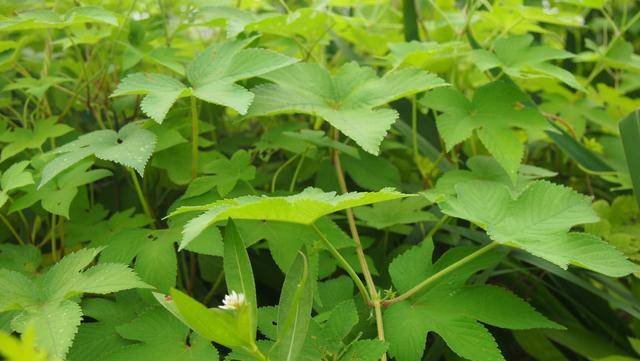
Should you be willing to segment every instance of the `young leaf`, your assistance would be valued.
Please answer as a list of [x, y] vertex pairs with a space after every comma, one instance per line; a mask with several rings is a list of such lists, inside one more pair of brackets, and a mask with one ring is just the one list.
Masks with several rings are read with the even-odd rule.
[[31, 173], [25, 170], [30, 162], [28, 161], [23, 161], [11, 165], [2, 175], [0, 179], [0, 208], [4, 205], [9, 198], [9, 192], [11, 191], [34, 183]]
[[228, 347], [240, 347], [251, 349], [254, 347], [254, 339], [252, 335], [250, 310], [242, 306], [238, 309], [234, 310], [225, 310], [217, 308], [213, 308], [209, 309], [197, 301], [185, 294], [172, 288], [171, 293], [171, 300], [162, 305], [173, 313], [188, 326], [202, 336], [207, 339]]
[[626, 259], [620, 252], [594, 235], [568, 231], [574, 226], [598, 221], [598, 217], [592, 209], [590, 199], [566, 187], [543, 181], [535, 181], [514, 200], [506, 186], [490, 182], [474, 181], [456, 185], [457, 197], [448, 199], [441, 206], [442, 211], [451, 216], [468, 220], [484, 228], [491, 239], [497, 242], [524, 250], [564, 268], [571, 264], [615, 277], [623, 276], [633, 272], [637, 272], [640, 268]]
[[392, 72], [379, 79], [372, 68], [362, 67], [353, 62], [343, 65], [334, 76], [318, 64], [301, 63], [261, 76], [274, 83], [259, 86], [253, 89], [257, 97], [249, 110], [249, 115], [271, 115], [285, 113], [302, 113], [320, 116], [358, 144], [366, 151], [378, 155], [380, 143], [390, 127], [398, 118], [398, 114], [393, 110], [387, 108], [377, 109], [391, 101], [446, 84], [443, 80], [432, 74], [416, 69], [404, 69]]
[[142, 111], [155, 121], [161, 124], [169, 110], [178, 98], [190, 95], [190, 90], [181, 82], [166, 75], [151, 73], [136, 73], [129, 75], [122, 80], [116, 89], [111, 95], [111, 97], [130, 95], [145, 95], [140, 104]]
[[57, 138], [71, 131], [73, 129], [65, 124], [57, 123], [56, 117], [50, 117], [36, 122], [33, 129], [23, 128], [12, 128], [0, 132], [0, 142], [5, 143], [10, 143], [3, 147], [0, 157], [0, 162], [5, 160], [28, 149], [40, 149], [47, 139]]
[[[460, 356], [473, 361], [497, 361], [504, 360], [491, 334], [478, 321], [499, 327], [515, 329], [545, 328], [561, 328], [556, 324], [546, 319], [524, 301], [506, 290], [495, 286], [481, 285], [465, 286], [466, 281], [475, 273], [498, 262], [501, 256], [495, 252], [489, 252], [465, 264], [412, 299], [392, 304], [384, 313], [385, 334], [390, 344], [389, 353], [399, 361], [416, 361], [421, 360], [426, 338], [428, 332], [434, 332], [441, 336], [451, 349]], [[425, 240], [422, 245], [411, 248], [392, 262], [390, 272], [393, 283], [401, 291], [405, 291], [432, 275], [471, 253], [473, 249], [462, 247], [452, 249], [445, 253], [434, 265], [431, 261], [433, 246], [430, 240]]]
[[12, 202], [9, 209], [9, 213], [19, 211], [28, 207], [39, 201], [40, 201], [43, 208], [51, 213], [69, 218], [69, 211], [71, 203], [77, 194], [80, 186], [94, 182], [111, 175], [110, 171], [102, 169], [88, 170], [94, 163], [90, 160], [84, 160], [72, 166], [68, 169], [62, 172], [53, 182], [49, 182], [41, 188], [31, 185], [24, 188], [26, 193]]
[[294, 63], [298, 60], [269, 50], [256, 48], [244, 49], [257, 37], [251, 37], [246, 39], [229, 41], [212, 45], [197, 56], [189, 65], [187, 69], [187, 79], [192, 87], [185, 86], [182, 82], [167, 76], [159, 74], [144, 74], [138, 73], [130, 75], [123, 79], [116, 90], [111, 96], [134, 95], [146, 95], [141, 103], [142, 111], [157, 122], [162, 123], [168, 111], [178, 98], [192, 95], [207, 102], [230, 107], [244, 115], [255, 95], [236, 83], [241, 80], [251, 78], [286, 66]]
[[190, 211], [204, 211], [206, 212], [188, 222], [183, 231], [183, 238], [180, 244], [181, 249], [185, 247], [209, 226], [217, 222], [228, 218], [239, 219], [268, 220], [297, 223], [309, 225], [322, 216], [341, 210], [384, 201], [406, 197], [407, 195], [388, 189], [383, 189], [378, 192], [366, 192], [362, 193], [354, 192], [337, 196], [334, 192], [326, 193], [314, 188], [307, 188], [301, 193], [286, 197], [246, 196], [234, 199], [221, 200], [204, 206], [190, 206], [178, 208], [171, 216]]
[[544, 76], [555, 78], [576, 89], [581, 90], [585, 90], [569, 71], [549, 63], [550, 60], [557, 60], [571, 58], [573, 54], [563, 50], [545, 46], [531, 46], [534, 39], [531, 34], [525, 34], [498, 39], [494, 44], [495, 54], [484, 49], [475, 50], [473, 54], [473, 60], [480, 70], [484, 71], [498, 67], [502, 68], [505, 73], [514, 78], [527, 78]]
[[276, 360], [289, 361], [293, 361], [298, 359], [303, 347], [311, 318], [311, 313], [313, 302], [316, 277], [315, 266], [310, 264], [305, 254], [301, 252], [296, 259], [287, 273], [281, 294], [278, 309], [278, 316], [277, 341], [269, 353], [270, 357]]
[[142, 176], [144, 172], [144, 168], [153, 151], [156, 140], [156, 136], [151, 132], [142, 128], [136, 123], [129, 123], [117, 132], [110, 130], [99, 130], [81, 136], [76, 140], [56, 149], [52, 153], [60, 155], [47, 164], [42, 172], [42, 178], [38, 186], [39, 189], [46, 184], [57, 175], [90, 155], [94, 155], [100, 159], [111, 161], [133, 168]]
[[246, 248], [233, 220], [229, 219], [225, 228], [223, 266], [227, 288], [229, 295], [232, 291], [244, 295], [250, 309], [250, 319], [253, 338], [256, 336], [257, 324], [257, 301], [254, 277], [253, 272]]
[[526, 105], [528, 101], [528, 97], [514, 86], [502, 81], [497, 81], [485, 85], [477, 89], [472, 100], [468, 100], [461, 92], [453, 88], [446, 88], [436, 89], [426, 94], [419, 102], [424, 106], [444, 113], [437, 118], [438, 130], [448, 150], [472, 136], [474, 131], [487, 149], [505, 169], [510, 177], [514, 180], [524, 153], [524, 146], [522, 142], [514, 132], [513, 128], [523, 129], [536, 134], [547, 128], [547, 123], [535, 108]]

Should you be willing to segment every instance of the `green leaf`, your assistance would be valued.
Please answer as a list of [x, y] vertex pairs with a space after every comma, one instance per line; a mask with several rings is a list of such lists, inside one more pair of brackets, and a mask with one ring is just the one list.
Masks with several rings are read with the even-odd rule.
[[507, 187], [495, 183], [477, 181], [464, 183], [456, 186], [457, 197], [449, 199], [441, 205], [442, 211], [451, 216], [468, 220], [485, 229], [492, 240], [503, 244], [522, 249], [532, 254], [545, 259], [563, 268], [571, 264], [615, 277], [623, 276], [639, 270], [637, 266], [627, 260], [619, 251], [604, 242], [598, 237], [584, 233], [570, 232], [571, 228], [577, 225], [596, 222], [598, 218], [592, 209], [590, 199], [566, 187], [543, 181], [535, 181], [514, 200]]
[[256, 290], [253, 272], [246, 248], [233, 220], [229, 219], [225, 228], [224, 241], [224, 250], [223, 265], [228, 294], [234, 292], [244, 295], [250, 309], [250, 325], [254, 339], [256, 335], [257, 325], [257, 303]]
[[119, 84], [117, 88], [111, 95], [111, 97], [130, 95], [145, 95], [140, 104], [143, 112], [158, 123], [162, 124], [165, 117], [169, 110], [178, 98], [190, 95], [190, 92], [184, 84], [177, 80], [165, 75], [152, 73], [137, 73], [126, 76]]
[[309, 262], [306, 255], [301, 252], [296, 259], [287, 273], [282, 289], [278, 308], [277, 335], [277, 340], [269, 354], [270, 358], [286, 361], [293, 361], [298, 359], [304, 345], [311, 317], [317, 272], [315, 266]]
[[528, 106], [528, 96], [512, 85], [502, 81], [496, 81], [477, 88], [472, 100], [468, 100], [461, 92], [453, 88], [443, 88], [434, 90], [426, 94], [420, 101], [421, 105], [444, 113], [437, 117], [437, 123], [438, 130], [445, 143], [447, 150], [451, 150], [456, 145], [471, 137], [474, 131], [486, 148], [504, 168], [514, 181], [524, 153], [524, 145], [513, 129], [522, 129], [527, 131], [531, 134], [538, 134], [548, 127], [547, 123], [535, 108]]
[[59, 137], [71, 131], [73, 129], [65, 124], [58, 124], [56, 117], [52, 117], [36, 121], [33, 129], [23, 128], [12, 128], [0, 133], [0, 142], [5, 143], [10, 143], [3, 147], [0, 157], [0, 162], [22, 152], [26, 149], [40, 149], [46, 140]]
[[103, 263], [92, 267], [82, 272], [93, 260], [102, 249], [98, 248], [85, 248], [66, 256], [47, 271], [43, 276], [43, 291], [48, 300], [62, 300], [78, 294], [89, 293], [105, 294], [133, 288], [150, 288], [147, 284], [141, 281], [127, 265]]
[[235, 188], [236, 184], [240, 181], [247, 181], [252, 180], [255, 176], [256, 168], [251, 165], [251, 157], [249, 153], [243, 149], [234, 153], [231, 159], [220, 158], [202, 166], [202, 171], [207, 174], [216, 174], [211, 176], [202, 176], [197, 178], [189, 184], [189, 187], [185, 193], [185, 197], [191, 197], [203, 194], [216, 187], [220, 196], [224, 197]]
[[381, 358], [388, 348], [388, 344], [378, 340], [359, 340], [351, 344], [340, 360], [343, 361], [379, 361]]
[[136, 123], [129, 123], [117, 132], [110, 130], [99, 130], [81, 136], [76, 140], [56, 149], [53, 154], [61, 154], [46, 165], [42, 172], [42, 178], [39, 184], [38, 189], [46, 184], [57, 175], [88, 156], [93, 155], [100, 159], [112, 161], [125, 166], [133, 168], [142, 176], [144, 172], [144, 168], [153, 151], [156, 140], [156, 136], [151, 132], [142, 128]]
[[[463, 265], [410, 300], [394, 303], [384, 313], [385, 334], [390, 344], [389, 353], [399, 361], [416, 361], [421, 360], [426, 338], [428, 332], [434, 332], [441, 336], [451, 349], [460, 356], [473, 361], [495, 361], [504, 360], [491, 334], [478, 321], [502, 328], [525, 329], [546, 327], [559, 329], [558, 325], [546, 319], [525, 302], [505, 289], [494, 286], [481, 285], [465, 286], [466, 281], [476, 272], [496, 264], [501, 256], [495, 252], [488, 252]], [[401, 291], [408, 289], [471, 253], [474, 249], [459, 247], [449, 250], [433, 265], [431, 261], [433, 246], [430, 240], [425, 240], [423, 244], [411, 248], [392, 262], [390, 269], [393, 284]]]
[[151, 360], [168, 361], [172, 360], [207, 361], [219, 359], [217, 351], [209, 342], [195, 334], [189, 338], [189, 329], [164, 309], [158, 306], [146, 310], [133, 320], [117, 327], [117, 331], [123, 338], [136, 342], [116, 350], [103, 360], [108, 361], [120, 361]]
[[34, 185], [28, 186], [24, 189], [26, 193], [21, 197], [14, 200], [9, 209], [10, 213], [22, 210], [40, 201], [43, 208], [51, 213], [63, 216], [69, 219], [69, 209], [71, 204], [78, 192], [78, 187], [91, 183], [111, 175], [110, 171], [102, 169], [94, 170], [87, 170], [94, 163], [90, 160], [84, 160], [64, 171], [53, 181], [48, 183], [41, 188], [38, 188]]
[[226, 310], [215, 308], [208, 309], [203, 305], [187, 295], [177, 290], [171, 289], [171, 299], [167, 301], [169, 306], [163, 304], [166, 308], [173, 307], [175, 308], [173, 312], [177, 312], [177, 316], [191, 328], [203, 337], [207, 339], [228, 347], [241, 347], [251, 349], [255, 339], [252, 336], [250, 311], [244, 306], [238, 310]]
[[545, 46], [531, 46], [534, 39], [531, 34], [526, 34], [497, 39], [494, 44], [494, 53], [482, 49], [473, 51], [473, 60], [480, 70], [484, 71], [498, 67], [502, 68], [505, 73], [514, 78], [520, 78], [524, 79], [543, 76], [557, 79], [574, 88], [580, 90], [585, 90], [570, 72], [564, 69], [549, 63], [550, 60], [560, 60], [570, 58], [574, 55], [563, 50]]
[[134, 95], [146, 95], [140, 104], [143, 112], [159, 123], [162, 123], [167, 113], [178, 98], [189, 96], [194, 96], [207, 102], [230, 107], [242, 114], [246, 112], [255, 95], [236, 83], [241, 80], [252, 78], [294, 63], [296, 59], [265, 49], [254, 48], [244, 49], [257, 37], [253, 37], [242, 40], [235, 40], [215, 44], [205, 50], [193, 59], [187, 68], [186, 74], [191, 87], [185, 86], [182, 82], [167, 76], [159, 74], [135, 73], [126, 77], [111, 96]]
[[104, 298], [87, 298], [82, 303], [83, 314], [96, 321], [81, 323], [67, 358], [68, 361], [91, 361], [97, 358], [106, 359], [110, 354], [125, 348], [133, 342], [124, 338], [115, 330], [118, 326], [129, 323], [144, 309], [149, 306], [144, 304], [134, 291], [116, 293], [115, 300]]
[[21, 161], [13, 164], [3, 173], [0, 179], [0, 208], [4, 205], [9, 198], [9, 192], [11, 191], [34, 183], [31, 173], [25, 170], [30, 162], [28, 161]]
[[625, 156], [632, 182], [637, 203], [640, 207], [640, 159], [638, 155], [640, 151], [640, 111], [636, 110], [619, 123], [620, 133], [625, 152]]
[[41, 349], [46, 351], [50, 358], [55, 360], [60, 359], [64, 359], [72, 343], [82, 319], [82, 311], [79, 305], [69, 300], [59, 302], [46, 303], [36, 309], [23, 313], [13, 320], [12, 325], [17, 332], [23, 333], [30, 326], [37, 330], [35, 341], [36, 346]]
[[376, 204], [370, 207], [360, 207], [354, 210], [356, 217], [364, 221], [367, 226], [379, 229], [385, 229], [396, 225], [417, 223], [428, 221], [435, 221], [436, 217], [431, 213], [423, 210], [423, 208], [431, 203], [426, 199], [422, 197], [412, 197]]
[[326, 193], [314, 188], [308, 188], [299, 194], [283, 197], [269, 197], [245, 196], [233, 199], [222, 200], [203, 206], [190, 206], [180, 207], [169, 216], [194, 211], [206, 211], [188, 222], [183, 231], [183, 238], [180, 244], [181, 249], [185, 247], [209, 226], [217, 222], [228, 218], [252, 220], [267, 220], [289, 222], [309, 225], [325, 215], [341, 210], [384, 201], [406, 197], [407, 195], [386, 188], [378, 192], [354, 192], [338, 195], [333, 192]]
[[274, 83], [259, 86], [253, 89], [257, 97], [249, 110], [249, 115], [270, 115], [286, 113], [302, 113], [316, 115], [324, 119], [347, 136], [352, 139], [366, 151], [373, 154], [378, 154], [380, 144], [390, 127], [398, 118], [398, 113], [388, 108], [377, 109], [394, 100], [423, 91], [444, 85], [443, 80], [432, 74], [416, 69], [404, 69], [392, 72], [381, 78], [377, 77], [373, 69], [360, 66], [353, 62], [343, 65], [334, 76], [319, 65], [310, 63], [301, 63], [261, 76]]

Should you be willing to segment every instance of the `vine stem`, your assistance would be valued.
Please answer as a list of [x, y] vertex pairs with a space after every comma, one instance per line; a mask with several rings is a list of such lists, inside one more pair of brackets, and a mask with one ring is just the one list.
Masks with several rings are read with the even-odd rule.
[[142, 190], [141, 186], [139, 182], [136, 174], [132, 168], [126, 168], [131, 176], [137, 195], [142, 207], [145, 214], [152, 220], [152, 224], [153, 224], [155, 228], [155, 218], [154, 214], [147, 201]]
[[[367, 263], [360, 239], [352, 209], [347, 208], [346, 213], [351, 235], [356, 246], [356, 251], [358, 258], [369, 292], [370, 299], [375, 311], [378, 338], [381, 342], [385, 340], [380, 298]], [[346, 182], [341, 164], [339, 151], [334, 150], [333, 155], [333, 161], [341, 191], [344, 194], [348, 193]], [[339, 143], [339, 133], [337, 129], [334, 129], [334, 140]], [[387, 361], [386, 353], [382, 356], [381, 361]]]
[[12, 234], [18, 241], [20, 245], [23, 245], [24, 243], [23, 239], [20, 236], [17, 232], [16, 230], [9, 221], [3, 214], [0, 214], [0, 218], [2, 221], [7, 227]]
[[420, 292], [435, 282], [452, 272], [496, 247], [500, 244], [496, 242], [490, 242], [476, 251], [457, 261], [436, 273], [426, 279], [406, 292], [397, 297], [384, 301], [382, 305], [387, 306], [395, 303], [403, 301]]
[[347, 272], [352, 279], [355, 283], [364, 300], [366, 304], [371, 304], [371, 300], [365, 286], [355, 271], [351, 266], [337, 250], [331, 243], [317, 226], [314, 222], [311, 227], [316, 233], [323, 242], [325, 246], [329, 251]]
[[198, 147], [199, 125], [197, 103], [197, 99], [193, 96], [191, 96], [191, 102], [192, 124], [192, 175], [192, 179], [195, 179], [197, 177], [198, 167]]

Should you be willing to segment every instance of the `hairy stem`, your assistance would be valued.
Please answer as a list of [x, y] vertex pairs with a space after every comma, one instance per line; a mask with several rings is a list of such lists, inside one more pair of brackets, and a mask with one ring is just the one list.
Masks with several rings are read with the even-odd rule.
[[355, 283], [364, 300], [366, 304], [370, 304], [371, 300], [365, 286], [355, 271], [351, 266], [337, 250], [315, 224], [311, 224], [312, 229], [316, 232], [319, 237], [329, 251], [346, 271]]
[[[358, 232], [352, 210], [349, 207], [346, 211], [347, 219], [352, 237], [356, 246], [356, 251], [360, 265], [362, 269], [369, 292], [370, 298], [375, 309], [376, 321], [378, 336], [379, 340], [384, 341], [384, 330], [382, 318], [380, 298], [367, 263]], [[333, 160], [340, 188], [342, 193], [348, 193], [346, 182], [340, 159], [340, 153], [335, 149], [333, 155]], [[335, 140], [339, 142], [339, 133], [336, 128], [334, 136]], [[386, 354], [384, 354], [381, 360], [386, 361]]]
[[490, 242], [476, 251], [457, 261], [438, 272], [432, 275], [406, 292], [397, 297], [383, 302], [383, 306], [388, 306], [394, 303], [403, 301], [422, 291], [435, 282], [464, 265], [498, 246], [498, 242]]

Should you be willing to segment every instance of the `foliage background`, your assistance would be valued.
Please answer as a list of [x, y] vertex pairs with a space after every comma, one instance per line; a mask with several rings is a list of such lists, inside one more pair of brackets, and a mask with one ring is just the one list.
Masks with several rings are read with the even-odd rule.
[[[376, 360], [387, 357], [398, 360], [633, 360], [640, 358], [637, 265], [640, 260], [638, 193], [640, 186], [640, 55], [640, 6], [634, 0], [453, 0], [195, 1], [135, 0], [73, 1], [0, 1], [0, 169], [0, 353], [10, 360], [263, 360]], [[213, 309], [242, 285], [251, 310], [234, 313], [224, 336], [193, 324], [180, 305], [190, 304], [196, 319], [208, 314], [184, 294]], [[303, 200], [286, 211], [277, 199], [240, 198], [236, 203], [210, 203], [247, 196], [286, 197], [312, 186], [327, 192], [368, 192], [352, 212], [329, 193], [307, 191], [291, 199]], [[219, 210], [230, 206], [236, 226], [189, 211]], [[392, 187], [412, 197], [381, 202], [398, 196], [384, 187]], [[285, 328], [290, 314], [303, 328]], [[404, 296], [426, 278], [425, 288]], [[237, 283], [249, 275], [256, 285]]]

